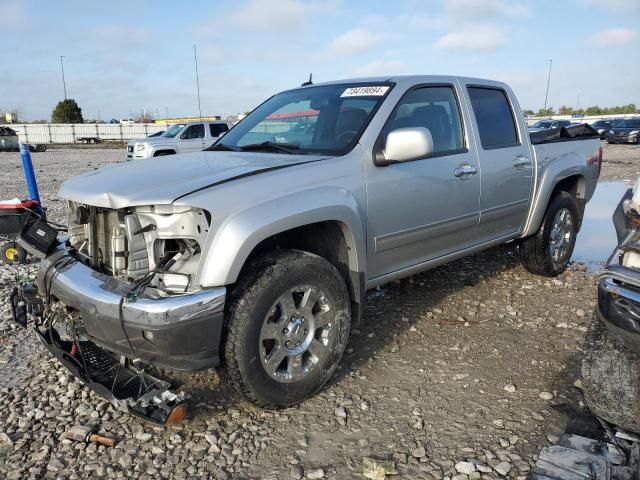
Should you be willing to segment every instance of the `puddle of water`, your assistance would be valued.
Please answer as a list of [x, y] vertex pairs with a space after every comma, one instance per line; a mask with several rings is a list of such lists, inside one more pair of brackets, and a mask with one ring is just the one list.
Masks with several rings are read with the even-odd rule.
[[591, 200], [587, 205], [581, 229], [577, 237], [576, 245], [571, 260], [585, 263], [590, 270], [598, 270], [602, 267], [617, 244], [617, 239], [612, 219], [613, 213], [621, 198], [628, 188], [633, 187], [632, 183], [621, 181], [603, 182], [599, 183]]

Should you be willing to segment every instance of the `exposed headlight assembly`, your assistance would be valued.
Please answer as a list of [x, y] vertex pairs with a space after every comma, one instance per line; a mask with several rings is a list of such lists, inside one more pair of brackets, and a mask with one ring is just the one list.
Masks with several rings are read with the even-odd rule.
[[135, 150], [138, 151], [143, 151], [147, 148], [146, 144], [136, 144]]

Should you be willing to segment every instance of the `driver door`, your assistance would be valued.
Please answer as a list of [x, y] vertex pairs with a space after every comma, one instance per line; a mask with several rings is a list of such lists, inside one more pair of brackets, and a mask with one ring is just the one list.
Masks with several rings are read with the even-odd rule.
[[188, 127], [180, 136], [179, 149], [180, 153], [183, 153], [197, 151], [202, 151], [204, 148], [204, 139], [205, 133], [204, 124], [195, 124]]
[[380, 138], [382, 142], [390, 131], [400, 128], [424, 127], [430, 130], [435, 151], [427, 157], [379, 167], [371, 163], [366, 166], [367, 195], [368, 271], [371, 279], [411, 267], [470, 247], [477, 243], [476, 236], [479, 219], [480, 184], [480, 169], [475, 155], [469, 151], [464, 132], [469, 120], [462, 115], [454, 85], [420, 85], [407, 91], [399, 101], [382, 131]]

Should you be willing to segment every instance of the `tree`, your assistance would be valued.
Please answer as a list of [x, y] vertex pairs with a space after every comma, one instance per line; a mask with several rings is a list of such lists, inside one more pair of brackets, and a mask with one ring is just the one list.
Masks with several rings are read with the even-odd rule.
[[532, 110], [524, 110], [523, 113], [525, 117], [535, 116], [535, 112]]
[[558, 113], [560, 115], [570, 115], [574, 113], [573, 108], [564, 105], [559, 108]]
[[542, 108], [537, 112], [537, 116], [540, 117], [548, 117], [554, 115], [555, 113], [553, 108], [548, 108], [546, 109]]
[[52, 113], [52, 123], [84, 123], [82, 115], [82, 111], [74, 99], [65, 99], [57, 104]]

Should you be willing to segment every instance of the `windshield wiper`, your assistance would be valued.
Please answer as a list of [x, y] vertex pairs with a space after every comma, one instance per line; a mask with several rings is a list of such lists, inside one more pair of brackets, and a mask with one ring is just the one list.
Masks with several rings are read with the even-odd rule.
[[295, 150], [299, 150], [300, 146], [296, 144], [284, 143], [278, 143], [270, 141], [266, 141], [260, 143], [250, 144], [239, 147], [241, 151], [261, 150], [265, 149], [269, 149], [281, 151], [288, 154], [296, 154]]
[[205, 149], [205, 151], [238, 151], [240, 150], [236, 147], [232, 147], [232, 146], [221, 143], [217, 143]]

